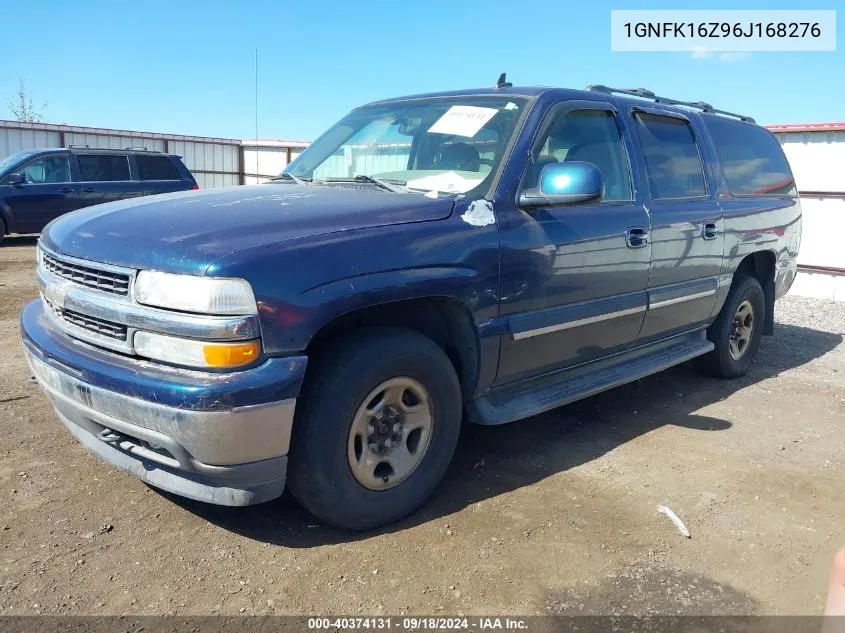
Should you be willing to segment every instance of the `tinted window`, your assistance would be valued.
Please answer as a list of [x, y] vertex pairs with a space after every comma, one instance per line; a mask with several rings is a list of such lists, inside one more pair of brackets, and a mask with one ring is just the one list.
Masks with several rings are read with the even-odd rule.
[[643, 113], [638, 113], [634, 116], [639, 137], [643, 150], [651, 192], [654, 199], [666, 199], [706, 196], [705, 182], [702, 164], [692, 131], [688, 123], [681, 119]]
[[144, 155], [136, 154], [136, 164], [138, 168], [139, 176], [140, 180], [181, 180], [182, 176], [177, 168], [169, 158], [165, 156]]
[[128, 157], [124, 155], [114, 154], [78, 154], [77, 158], [81, 181], [117, 181], [130, 180]]
[[577, 110], [564, 113], [552, 124], [547, 137], [543, 141], [529, 176], [528, 186], [533, 187], [537, 186], [541, 169], [547, 164], [556, 162], [579, 161], [590, 162], [598, 167], [602, 175], [604, 183], [604, 193], [603, 200], [630, 200], [632, 196], [631, 180], [626, 151], [613, 113], [603, 110]]
[[29, 163], [21, 170], [26, 182], [34, 184], [70, 182], [68, 157], [66, 155], [45, 157]]
[[715, 145], [730, 192], [737, 195], [796, 195], [796, 190], [794, 180], [789, 165], [779, 144], [774, 136], [763, 128], [747, 123], [709, 116], [703, 118]]

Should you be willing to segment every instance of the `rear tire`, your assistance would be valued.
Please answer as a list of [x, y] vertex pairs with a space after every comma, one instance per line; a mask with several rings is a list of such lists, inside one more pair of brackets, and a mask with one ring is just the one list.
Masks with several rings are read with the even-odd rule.
[[452, 458], [460, 430], [462, 403], [459, 381], [450, 360], [439, 346], [420, 333], [398, 328], [376, 328], [357, 331], [313, 360], [297, 408], [288, 466], [288, 487], [301, 505], [323, 521], [343, 529], [366, 530], [398, 520], [420, 507], [440, 482]]
[[705, 355], [695, 359], [694, 364], [697, 370], [704, 374], [721, 378], [736, 378], [746, 374], [758, 350], [766, 315], [766, 303], [764, 293], [757, 278], [742, 274], [735, 277], [728, 296], [717, 318], [708, 330], [707, 337], [715, 346], [714, 350]]

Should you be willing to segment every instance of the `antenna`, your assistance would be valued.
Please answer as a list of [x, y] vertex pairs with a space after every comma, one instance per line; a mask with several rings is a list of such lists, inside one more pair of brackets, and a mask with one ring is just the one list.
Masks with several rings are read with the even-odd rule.
[[258, 49], [256, 46], [255, 51], [255, 121], [256, 159], [256, 167], [255, 174], [257, 183], [259, 180], [259, 157], [260, 153], [257, 146], [259, 137], [258, 124]]
[[495, 86], [495, 88], [501, 88], [512, 87], [512, 83], [506, 81], [506, 73], [501, 73]]

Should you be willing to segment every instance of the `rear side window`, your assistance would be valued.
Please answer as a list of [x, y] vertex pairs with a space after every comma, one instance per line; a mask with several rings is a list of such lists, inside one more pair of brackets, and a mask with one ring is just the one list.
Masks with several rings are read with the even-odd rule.
[[130, 180], [128, 156], [118, 154], [78, 154], [77, 159], [80, 175], [80, 181], [121, 181]]
[[653, 199], [672, 199], [706, 196], [705, 179], [700, 155], [692, 131], [688, 122], [679, 118], [640, 113], [635, 114], [636, 129], [643, 149], [646, 168]]
[[774, 136], [764, 129], [752, 124], [711, 116], [704, 116], [705, 125], [714, 142], [730, 192], [735, 195], [796, 195], [796, 188], [792, 173], [781, 147]]
[[143, 181], [154, 180], [181, 180], [182, 176], [178, 169], [170, 158], [165, 156], [144, 155], [136, 154], [136, 164], [138, 168], [139, 175], [139, 179]]

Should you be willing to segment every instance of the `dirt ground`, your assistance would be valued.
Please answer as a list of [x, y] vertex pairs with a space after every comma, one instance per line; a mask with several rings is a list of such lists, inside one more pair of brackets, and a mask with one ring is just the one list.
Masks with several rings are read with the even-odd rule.
[[[527, 421], [496, 428], [469, 427], [464, 431], [453, 466], [432, 500], [414, 517], [377, 533], [349, 534], [322, 527], [287, 496], [271, 504], [243, 509], [213, 507], [160, 494], [87, 454], [58, 422], [41, 391], [31, 382], [18, 340], [18, 312], [34, 297], [34, 238], [8, 238], [0, 248], [0, 594], [0, 614], [403, 614], [671, 614], [816, 614], [821, 612], [832, 555], [845, 541], [845, 343], [845, 305], [789, 297], [778, 302], [776, 336], [765, 339], [750, 376], [733, 382], [704, 379], [685, 365]], [[659, 503], [671, 507], [688, 526], [693, 538], [685, 540], [656, 508]]]

